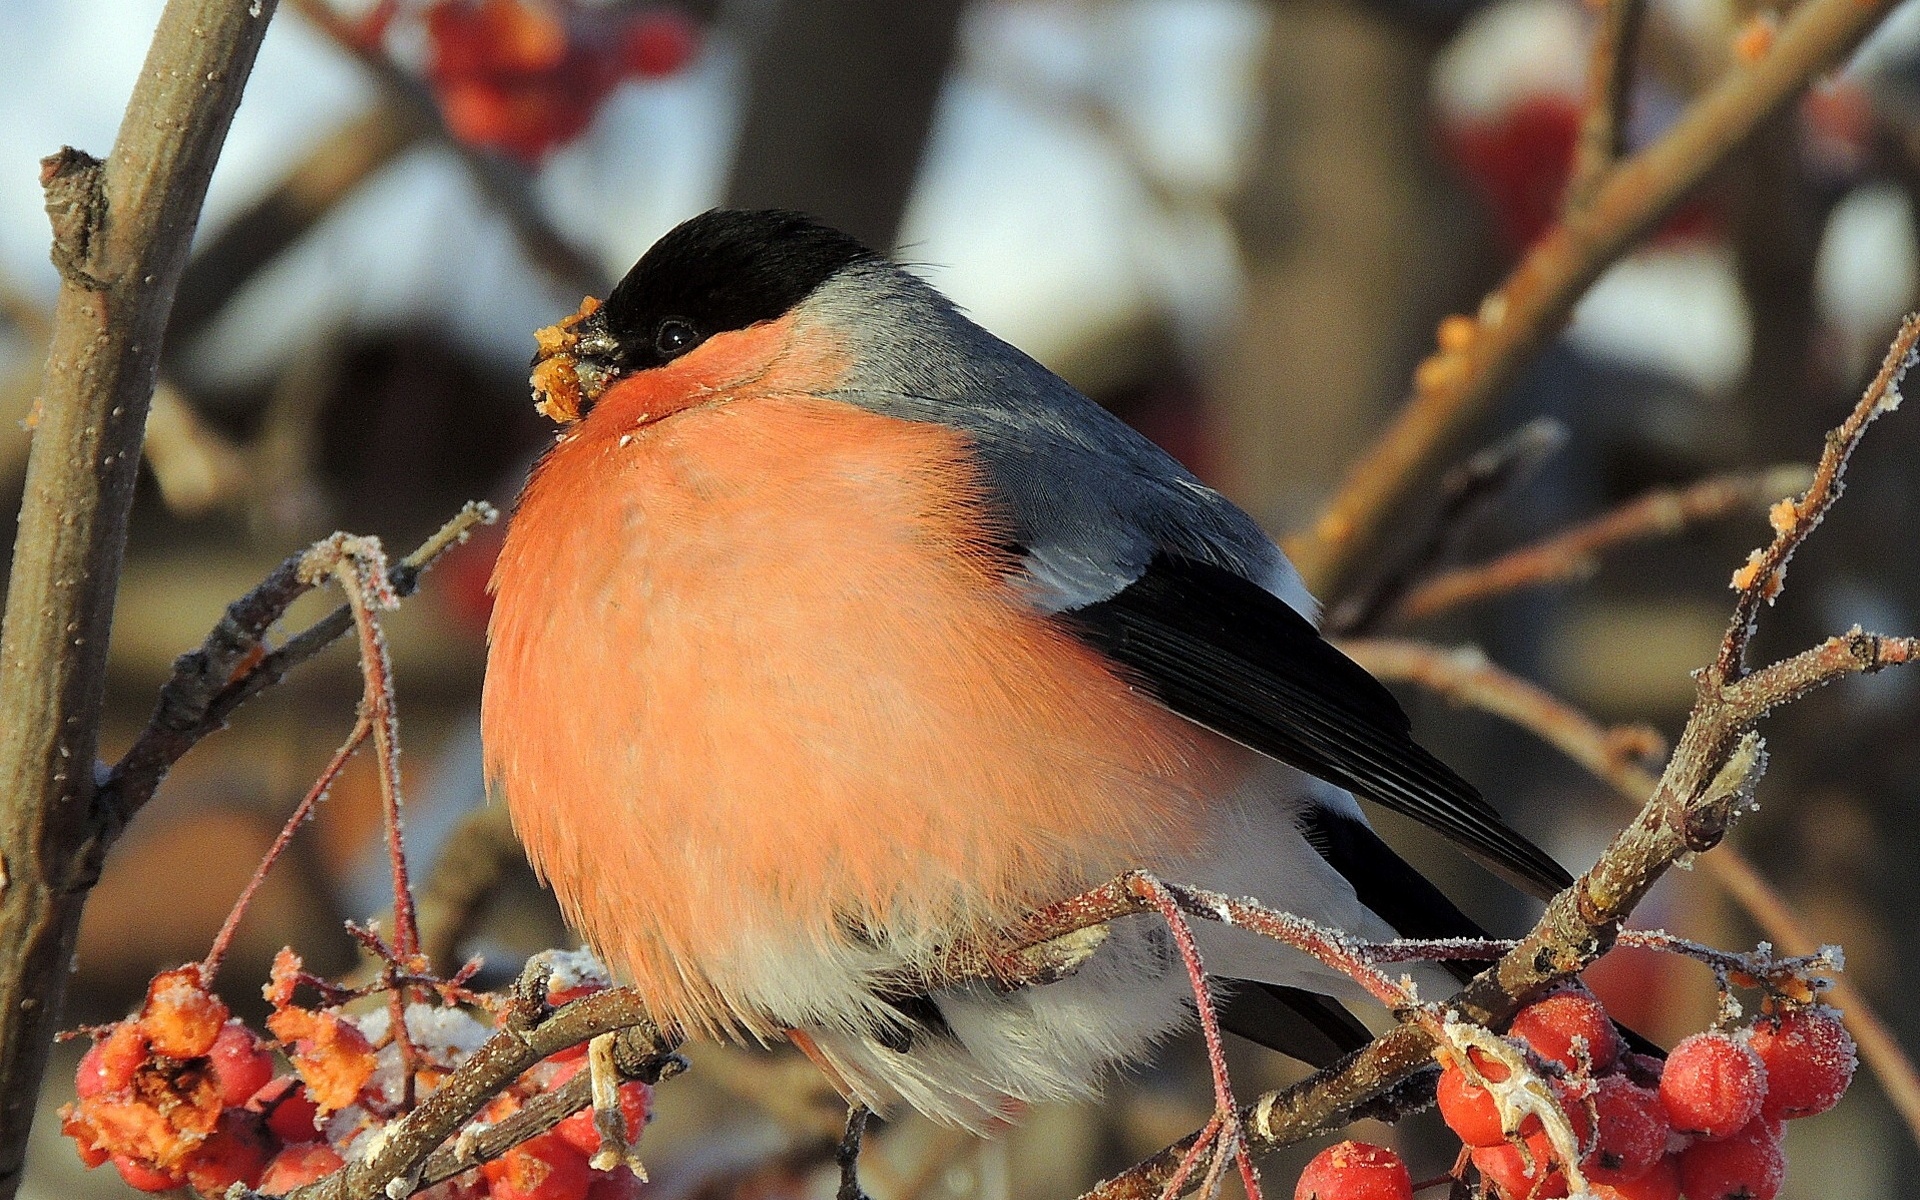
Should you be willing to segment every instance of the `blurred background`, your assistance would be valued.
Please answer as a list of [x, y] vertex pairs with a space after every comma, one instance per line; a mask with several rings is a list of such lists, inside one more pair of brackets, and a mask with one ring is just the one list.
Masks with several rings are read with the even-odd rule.
[[[1558, 210], [1582, 109], [1593, 14], [1574, 0], [711, 0], [636, 7], [620, 0], [285, 0], [223, 154], [169, 336], [114, 633], [107, 754], [131, 740], [171, 662], [275, 562], [336, 527], [379, 536], [401, 553], [472, 497], [508, 504], [549, 433], [526, 396], [530, 333], [606, 289], [661, 232], [712, 204], [800, 207], [898, 253], [981, 321], [1109, 405], [1280, 532], [1304, 525], [1403, 396], [1441, 316], [1470, 311]], [[1483, 559], [1642, 494], [1731, 469], [1810, 461], [1917, 297], [1914, 193], [1920, 186], [1920, 10], [1910, 4], [1839, 74], [1772, 123], [1649, 243], [1611, 270], [1467, 444], [1484, 447], [1541, 416], [1559, 422], [1560, 446], [1449, 548], [1459, 561]], [[1897, 953], [1920, 909], [1920, 678], [1894, 673], [1833, 688], [1773, 719], [1761, 808], [1736, 834], [1903, 1037], [1920, 1048], [1920, 960]], [[198, 957], [268, 841], [352, 723], [359, 678], [344, 645], [262, 700], [184, 761], [118, 847], [88, 908], [66, 1025], [121, 1016], [156, 969]], [[1485, 652], [1600, 718], [1676, 733], [1729, 612], [1728, 573], [1765, 532], [1760, 506], [1613, 554], [1591, 579], [1380, 628]], [[452, 554], [393, 622], [415, 875], [458, 914], [443, 942], [503, 982], [530, 951], [571, 942], [481, 795], [476, 725], [492, 536]], [[54, 280], [34, 162], [63, 144], [108, 149], [160, 0], [0, 0], [0, 510], [17, 502]], [[1209, 1108], [1199, 1045], [1178, 1043], [1096, 1105], [1039, 1109], [1011, 1136], [987, 1144], [906, 1118], [878, 1130], [866, 1177], [878, 1200], [1062, 1200], [1199, 1125]], [[839, 1104], [796, 1055], [695, 1047], [695, 1072], [666, 1086], [644, 1148], [661, 1198], [821, 1195]], [[1756, 649], [1781, 654], [1849, 626], [1920, 631], [1920, 428], [1908, 414], [1875, 431], [1858, 458], [1847, 499], [1803, 555]], [[350, 969], [355, 951], [339, 926], [387, 907], [371, 756], [362, 756], [274, 876], [220, 984], [246, 1013], [274, 949], [291, 944], [323, 973]], [[1569, 866], [1586, 866], [1628, 810], [1614, 794], [1517, 729], [1400, 688], [1422, 738]], [[1836, 1113], [1791, 1126], [1788, 1196], [1920, 1197], [1920, 1155], [1867, 1075]], [[1641, 39], [1627, 140], [1643, 145], [1728, 67], [1753, 0], [1652, 0]], [[1620, 1017], [1669, 1041], [1712, 1019], [1711, 980], [1679, 962], [1614, 954], [1593, 975]], [[1519, 933], [1534, 911], [1477, 868], [1387, 818], [1386, 834], [1497, 931]], [[1646, 923], [1737, 949], [1760, 936], [1707, 879], [1678, 873], [1643, 911]], [[25, 1194], [38, 1200], [123, 1194], [111, 1172], [86, 1173], [44, 1118]], [[1451, 1165], [1435, 1121], [1360, 1131], [1404, 1148], [1419, 1179]], [[1301, 1075], [1298, 1066], [1242, 1045], [1235, 1054], [1242, 1095]], [[1425, 537], [1431, 504], [1413, 504], [1382, 561]], [[49, 1074], [45, 1113], [71, 1094], [72, 1043]], [[1285, 1192], [1307, 1152], [1272, 1159], [1267, 1176]]]

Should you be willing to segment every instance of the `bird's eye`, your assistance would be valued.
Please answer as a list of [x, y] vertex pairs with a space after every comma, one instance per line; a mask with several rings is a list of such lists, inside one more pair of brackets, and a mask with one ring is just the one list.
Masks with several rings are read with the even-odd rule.
[[654, 341], [655, 350], [665, 359], [673, 358], [692, 348], [698, 340], [698, 333], [689, 321], [676, 317], [668, 317], [660, 322], [656, 330]]

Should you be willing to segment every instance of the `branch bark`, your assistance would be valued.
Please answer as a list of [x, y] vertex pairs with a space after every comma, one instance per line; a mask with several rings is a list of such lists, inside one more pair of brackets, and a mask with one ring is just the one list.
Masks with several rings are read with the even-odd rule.
[[61, 284], [15, 547], [0, 653], [0, 917], [0, 1172], [0, 1200], [12, 1196], [19, 1183], [28, 1128], [64, 988], [90, 864], [82, 849], [92, 844], [93, 767], [112, 613], [146, 415], [157, 375], [162, 334], [214, 166], [276, 0], [170, 0], [164, 10], [112, 151], [104, 163], [70, 147], [42, 162]]
[[1603, 271], [1646, 235], [1757, 129], [1865, 38], [1893, 6], [1893, 0], [1808, 0], [1791, 11], [1767, 56], [1752, 64], [1736, 66], [1655, 144], [1613, 167], [1594, 186], [1591, 199], [1537, 241], [1505, 281], [1487, 297], [1462, 348], [1429, 358], [1417, 374], [1413, 397], [1353, 469], [1311, 528], [1287, 539], [1285, 548], [1312, 588], [1323, 597], [1337, 595], [1388, 519], [1432, 464], [1491, 403], [1529, 357], [1558, 331], [1578, 299]]

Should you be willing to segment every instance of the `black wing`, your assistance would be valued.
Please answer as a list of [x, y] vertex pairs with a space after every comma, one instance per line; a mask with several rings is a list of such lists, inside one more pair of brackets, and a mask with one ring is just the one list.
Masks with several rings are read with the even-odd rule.
[[1408, 718], [1385, 687], [1322, 638], [1310, 622], [1273, 595], [1231, 571], [1192, 559], [1162, 555], [1133, 583], [1105, 600], [1059, 614], [1087, 641], [1127, 668], [1137, 683], [1174, 711], [1242, 744], [1420, 821], [1477, 854], [1543, 899], [1573, 882], [1564, 868], [1510, 827], [1476, 790], [1412, 740]]

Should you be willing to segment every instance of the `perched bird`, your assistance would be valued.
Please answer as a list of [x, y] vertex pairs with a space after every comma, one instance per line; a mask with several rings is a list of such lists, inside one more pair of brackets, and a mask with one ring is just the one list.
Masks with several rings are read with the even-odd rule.
[[[526, 483], [497, 564], [483, 715], [486, 769], [532, 859], [575, 926], [662, 1018], [697, 1036], [794, 1040], [853, 1101], [983, 1128], [1019, 1102], [1079, 1096], [1193, 1018], [1189, 981], [1158, 917], [1131, 916], [1068, 978], [1007, 993], [977, 984], [918, 994], [900, 984], [958, 939], [985, 935], [1133, 868], [1264, 902], [1365, 937], [1476, 935], [1474, 924], [1375, 836], [1353, 794], [1414, 816], [1541, 894], [1570, 878], [1410, 736], [1408, 720], [1386, 689], [1317, 635], [1314, 602], [1284, 555], [1247, 515], [1044, 367], [970, 321], [929, 285], [856, 241], [794, 213], [714, 210], [662, 236], [604, 301], [543, 334], [535, 390], [562, 430]], [[1319, 1064], [1365, 1042], [1366, 1030], [1333, 999], [1360, 993], [1318, 961], [1241, 929], [1199, 924], [1199, 948], [1228, 1001], [1225, 1026]]]

